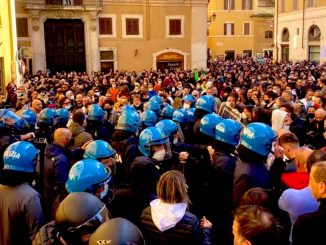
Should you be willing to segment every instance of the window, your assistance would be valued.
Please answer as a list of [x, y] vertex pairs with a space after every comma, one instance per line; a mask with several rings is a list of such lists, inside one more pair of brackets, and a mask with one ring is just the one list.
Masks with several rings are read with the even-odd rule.
[[253, 8], [252, 4], [252, 0], [242, 0], [242, 9], [245, 10], [252, 10]]
[[320, 41], [321, 33], [319, 27], [314, 25], [315, 26], [313, 26], [310, 28], [308, 36], [309, 36], [309, 41]]
[[252, 50], [243, 50], [243, 54], [242, 57], [245, 58], [252, 57]]
[[114, 51], [112, 50], [101, 50], [100, 53], [100, 57], [101, 71], [104, 72], [110, 72], [110, 68], [113, 72], [114, 68]]
[[306, 4], [307, 2], [307, 7], [315, 7], [315, 0], [307, 0], [307, 1]]
[[289, 42], [289, 30], [286, 28], [284, 28], [282, 32], [282, 41], [285, 42]]
[[99, 34], [102, 35], [113, 35], [113, 25], [112, 18], [99, 18]]
[[234, 10], [235, 8], [235, 0], [224, 0], [224, 10]]
[[265, 34], [265, 38], [267, 39], [269, 39], [273, 38], [273, 31], [266, 31]]
[[122, 15], [122, 37], [125, 38], [143, 38], [143, 16], [141, 15]]
[[234, 23], [224, 23], [224, 35], [234, 35]]
[[280, 3], [280, 12], [283, 13], [285, 12], [285, 0], [281, 0]]
[[17, 37], [28, 37], [28, 19], [26, 18], [16, 18]]
[[169, 22], [169, 35], [181, 35], [181, 19], [170, 19]]
[[184, 36], [184, 16], [180, 15], [174, 15], [172, 16], [167, 16], [165, 17], [166, 29], [166, 38], [183, 38]]
[[309, 61], [315, 61], [319, 62], [320, 60], [320, 46], [309, 46]]
[[243, 29], [244, 28], [243, 30], [243, 34], [246, 35], [250, 35], [250, 23], [244, 23]]
[[137, 18], [127, 18], [126, 21], [126, 35], [139, 35], [139, 19]]
[[299, 10], [298, 0], [293, 0], [293, 11], [298, 10]]
[[258, 0], [258, 7], [274, 7], [275, 5], [275, 0]]

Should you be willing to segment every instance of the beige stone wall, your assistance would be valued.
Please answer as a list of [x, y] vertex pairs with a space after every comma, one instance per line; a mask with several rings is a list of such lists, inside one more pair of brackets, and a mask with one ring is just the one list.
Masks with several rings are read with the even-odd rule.
[[[278, 60], [281, 60], [282, 53], [281, 48], [282, 45], [289, 45], [289, 59], [293, 61], [308, 60], [309, 58], [309, 45], [315, 45], [320, 46], [320, 63], [326, 62], [326, 42], [325, 38], [326, 32], [325, 33], [326, 24], [326, 1], [320, 0], [315, 0], [315, 7], [305, 8], [305, 12], [303, 15], [303, 0], [299, 0], [299, 10], [293, 11], [292, 1], [286, 1], [286, 11], [279, 14], [278, 18], [276, 19], [275, 30], [277, 30], [277, 34], [275, 38], [277, 43]], [[308, 33], [311, 26], [315, 25], [318, 26], [321, 32], [320, 41], [314, 42], [309, 42], [308, 37]], [[286, 27], [289, 31], [289, 42], [282, 42], [282, 32]], [[277, 8], [280, 9], [280, 6]]]
[[[18, 45], [25, 47], [33, 60], [33, 71], [42, 70], [46, 69], [44, 37], [44, 21], [48, 18], [81, 18], [85, 25], [85, 35], [86, 61], [87, 71], [98, 70], [100, 66], [99, 54], [101, 50], [113, 50], [115, 69], [141, 70], [146, 69], [155, 68], [156, 64], [155, 60], [156, 55], [165, 52], [173, 51], [178, 53], [184, 55], [184, 69], [199, 68], [206, 68], [207, 48], [206, 30], [207, 8], [207, 0], [103, 0], [103, 8], [99, 11], [89, 9], [85, 11], [65, 7], [59, 11], [55, 10], [43, 9], [39, 11], [31, 8], [27, 11], [24, 9], [23, 0], [16, 0], [17, 4], [16, 11], [18, 15], [24, 16], [28, 16], [29, 20], [30, 38], [18, 39]], [[127, 38], [123, 37], [122, 17], [131, 15], [142, 16], [143, 26], [143, 35], [139, 38]], [[166, 16], [175, 16], [182, 17], [184, 29], [182, 37], [172, 38], [166, 36]], [[114, 16], [114, 28], [116, 32], [114, 36], [105, 36], [99, 35], [98, 24], [98, 18], [108, 16]], [[36, 25], [38, 30], [34, 30]]]
[[[235, 50], [236, 55], [238, 54], [242, 55], [243, 50], [252, 50], [253, 55], [258, 52], [263, 52], [264, 49], [272, 49], [273, 39], [265, 39], [265, 31], [273, 29], [268, 22], [273, 22], [273, 18], [269, 17], [252, 17], [261, 14], [273, 14], [273, 8], [258, 8], [257, 1], [253, 1], [253, 10], [242, 10], [242, 0], [235, 0], [235, 10], [224, 10], [224, 1], [210, 1], [208, 8], [208, 20], [215, 12], [216, 16], [216, 21], [212, 20], [209, 24], [208, 47], [211, 49], [213, 57], [224, 55], [226, 50]], [[224, 22], [234, 23], [234, 36], [224, 36]], [[243, 28], [244, 22], [250, 22], [250, 35], [244, 35]]]

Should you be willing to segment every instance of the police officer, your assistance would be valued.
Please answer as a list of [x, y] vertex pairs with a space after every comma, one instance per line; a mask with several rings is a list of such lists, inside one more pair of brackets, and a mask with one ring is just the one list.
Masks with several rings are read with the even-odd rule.
[[146, 110], [140, 114], [140, 118], [142, 123], [142, 129], [144, 129], [151, 126], [155, 126], [155, 125], [157, 122], [157, 118], [156, 114], [152, 111], [148, 109]]
[[4, 165], [1, 172], [0, 183], [0, 244], [30, 244], [38, 230], [42, 226], [44, 221], [43, 216], [40, 198], [40, 196], [31, 186], [32, 181], [34, 180], [36, 167], [36, 159], [39, 152], [31, 143], [24, 141], [18, 141], [8, 146], [4, 153]]
[[42, 227], [36, 235], [33, 241], [34, 245], [42, 244], [55, 245], [64, 244], [71, 245], [88, 244], [88, 241], [93, 232], [103, 223], [109, 220], [109, 214], [105, 204], [93, 195], [85, 192], [70, 193], [61, 203], [56, 210], [55, 219]]
[[241, 124], [234, 120], [230, 119], [225, 119], [216, 125], [215, 136], [215, 140], [209, 150], [211, 157], [211, 164], [209, 172], [208, 170], [207, 192], [208, 208], [207, 217], [213, 224], [213, 229], [214, 239], [224, 244], [233, 244], [232, 227], [232, 199], [233, 177], [237, 159], [235, 155], [235, 147], [239, 144], [240, 133], [242, 128]]
[[111, 142], [114, 129], [114, 126], [106, 119], [105, 118], [105, 113], [103, 109], [97, 104], [92, 104], [88, 109], [87, 120], [87, 124], [86, 131], [87, 131], [92, 135], [93, 139], [99, 139], [104, 140], [108, 142]]
[[127, 110], [119, 117], [118, 122], [113, 135], [112, 146], [117, 152], [117, 167], [122, 169], [124, 176], [121, 176], [121, 182], [128, 182], [128, 177], [131, 165], [137, 155], [138, 151], [138, 136], [141, 125], [140, 115], [136, 111]]
[[24, 140], [29, 140], [34, 138], [34, 133], [30, 132], [26, 134], [26, 131], [29, 131], [29, 127], [26, 121], [14, 113], [12, 110], [8, 109], [0, 109], [0, 168], [2, 167], [3, 161], [3, 153], [8, 146], [13, 143], [17, 141]]
[[68, 110], [61, 108], [56, 110], [57, 115], [57, 119], [56, 128], [66, 128], [70, 117], [70, 114]]
[[202, 95], [196, 102], [195, 109], [196, 107], [196, 109], [194, 113], [195, 117], [194, 127], [193, 129], [194, 135], [195, 137], [199, 137], [199, 126], [201, 118], [207, 114], [212, 113], [214, 112], [215, 104], [215, 99], [213, 96], [209, 95]]
[[273, 141], [276, 141], [277, 136], [274, 130], [269, 126], [263, 123], [252, 123], [243, 129], [240, 139], [240, 143], [237, 149], [239, 157], [235, 170], [233, 188], [233, 202], [235, 206], [238, 206], [243, 195], [248, 189], [255, 187], [259, 187], [268, 189], [272, 189], [272, 185], [269, 173], [264, 163], [265, 163], [267, 157], [271, 150]]
[[172, 119], [174, 111], [174, 108], [170, 105], [167, 103], [165, 103], [163, 109], [161, 111], [161, 118], [164, 119]]
[[138, 157], [134, 160], [133, 164], [138, 161], [142, 159], [148, 161], [149, 161], [157, 167], [161, 173], [169, 170], [175, 168], [175, 162], [171, 161], [172, 155], [171, 149], [168, 136], [163, 133], [158, 127], [149, 127], [142, 131], [139, 137], [139, 143], [138, 148], [140, 152], [144, 157]]
[[65, 186], [68, 193], [79, 192], [87, 192], [92, 194], [107, 203], [109, 202], [111, 197], [110, 186], [110, 182], [112, 177], [111, 175], [112, 171], [101, 163], [96, 160], [92, 159], [83, 159], [83, 160], [76, 162], [72, 167], [69, 172], [69, 176]]

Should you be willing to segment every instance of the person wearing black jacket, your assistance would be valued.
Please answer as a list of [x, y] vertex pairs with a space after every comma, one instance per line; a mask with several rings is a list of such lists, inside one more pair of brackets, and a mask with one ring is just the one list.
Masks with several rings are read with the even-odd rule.
[[147, 243], [152, 245], [169, 244], [211, 244], [210, 235], [210, 230], [205, 225], [201, 228], [198, 218], [186, 210], [190, 201], [187, 192], [187, 188], [186, 181], [182, 173], [178, 171], [172, 170], [163, 174], [158, 182], [157, 189], [158, 199], [153, 200], [147, 208], [143, 212], [141, 218], [141, 229]]

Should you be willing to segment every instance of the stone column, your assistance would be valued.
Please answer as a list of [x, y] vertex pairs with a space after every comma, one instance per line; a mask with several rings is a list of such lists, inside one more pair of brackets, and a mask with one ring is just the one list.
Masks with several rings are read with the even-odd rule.
[[34, 10], [29, 12], [31, 20], [32, 27], [31, 30], [31, 34], [30, 36], [33, 53], [33, 71], [31, 72], [35, 73], [39, 70], [45, 71], [46, 69], [46, 59], [45, 48], [44, 27], [40, 17], [40, 11], [36, 10], [34, 12]]
[[204, 5], [203, 3], [193, 6], [191, 12], [191, 69], [202, 69], [206, 70], [207, 64], [207, 0]]
[[86, 31], [86, 35], [88, 35], [88, 52], [86, 52], [86, 54], [87, 72], [89, 73], [92, 71], [99, 71], [100, 69], [100, 57], [99, 48], [98, 27], [98, 13], [97, 11], [95, 12], [90, 12], [90, 20], [89, 27]]

